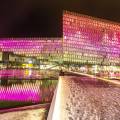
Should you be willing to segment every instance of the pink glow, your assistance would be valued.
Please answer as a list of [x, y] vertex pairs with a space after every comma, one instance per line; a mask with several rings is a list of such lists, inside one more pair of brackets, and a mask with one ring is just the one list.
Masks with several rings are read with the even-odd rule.
[[3, 69], [5, 70], [0, 70], [0, 78], [4, 77], [5, 79], [5, 77], [10, 78], [17, 78], [22, 79], [26, 78], [27, 80], [27, 78], [30, 79], [28, 78], [35, 79], [41, 79], [43, 77], [39, 71], [37, 70], [33, 70], [25, 69], [27, 70], [20, 69], [22, 70], [18, 69]]
[[36, 38], [32, 39], [28, 39], [22, 38], [24, 39], [20, 38], [22, 39], [14, 39], [10, 38], [12, 39], [1, 39], [0, 42], [0, 47], [1, 51], [6, 51], [13, 52], [19, 54], [27, 54], [32, 56], [36, 56], [40, 54], [41, 53], [47, 53], [45, 52], [49, 53], [47, 52], [52, 53], [54, 53], [58, 51], [61, 51], [62, 53], [62, 40], [58, 38], [59, 39], [55, 38], [57, 39], [52, 38], [54, 39], [36, 39], [38, 38], [34, 39]]
[[[16, 101], [30, 102], [28, 101], [32, 102], [41, 103], [39, 102], [44, 101], [48, 102], [51, 101], [54, 90], [56, 85], [55, 84], [51, 85], [51, 87], [50, 88], [46, 86], [42, 87], [42, 84], [47, 81], [37, 80], [45, 77], [45, 78], [49, 76], [47, 73], [44, 73], [40, 71], [36, 70], [32, 70], [30, 76], [29, 75], [29, 71], [28, 69], [24, 70], [13, 69], [9, 69], [7, 70], [0, 70], [0, 78], [1, 76], [0, 84], [2, 80], [3, 81], [7, 79], [8, 80], [8, 84], [7, 86], [3, 85], [4, 86], [0, 85], [0, 101]], [[31, 81], [27, 79], [32, 79], [36, 80], [33, 82], [29, 82]], [[20, 81], [21, 84], [20, 85], [18, 81]], [[17, 82], [16, 79], [13, 78], [17, 78]], [[12, 78], [12, 81], [11, 80]], [[12, 86], [11, 84], [12, 83]]]
[[[102, 59], [106, 56], [104, 63], [106, 64], [108, 63], [119, 64], [120, 46], [120, 25], [107, 21], [86, 16], [66, 11], [63, 15], [63, 27], [64, 45], [64, 49], [66, 52], [66, 56], [68, 56], [70, 61], [71, 60], [76, 61], [77, 59], [80, 60], [80, 59], [86, 62], [92, 61], [93, 63], [96, 62], [100, 64], [102, 63], [100, 62], [104, 60]], [[67, 51], [68, 51], [73, 54], [72, 55], [72, 56], [67, 55]], [[80, 55], [80, 53], [82, 53], [85, 55]]]
[[40, 102], [41, 96], [40, 97], [40, 92], [39, 85], [25, 83], [22, 85], [17, 85], [19, 84], [5, 87], [4, 86], [0, 86], [0, 100], [9, 101], [22, 101], [26, 102], [24, 101], [29, 102], [27, 101], [36, 102]]

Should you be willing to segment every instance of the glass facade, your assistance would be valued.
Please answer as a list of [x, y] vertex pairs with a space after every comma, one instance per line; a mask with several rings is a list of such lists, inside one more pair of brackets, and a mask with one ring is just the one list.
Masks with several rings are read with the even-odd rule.
[[[64, 75], [64, 71], [73, 71], [83, 73], [90, 74], [104, 78], [111, 79], [120, 79], [120, 25], [115, 23], [91, 17], [78, 14], [72, 12], [64, 11], [63, 16], [63, 38], [0, 38], [0, 109], [8, 108], [15, 102], [15, 105], [19, 103], [23, 105], [28, 105], [28, 103], [32, 104], [37, 103], [44, 103], [51, 102], [57, 83], [58, 75]], [[7, 106], [8, 102], [9, 103], [9, 107]]]
[[[72, 12], [64, 11], [63, 16], [63, 38], [19, 38], [1, 39], [0, 42], [0, 48], [2, 52], [11, 52], [16, 55], [21, 55], [27, 57], [35, 57], [40, 60], [44, 60], [52, 62], [52, 61], [57, 62], [62, 62], [71, 64], [75, 64], [79, 65], [83, 64], [98, 65], [119, 65], [120, 63], [120, 50], [119, 52], [120, 46], [119, 42], [120, 38], [120, 25], [112, 22], [99, 19], [79, 14], [74, 13]], [[11, 59], [16, 59], [12, 57], [11, 57]]]
[[21, 39], [23, 38], [17, 39], [19, 38], [15, 38], [13, 39], [0, 39], [0, 47], [1, 51], [13, 52], [18, 54], [22, 54], [28, 56], [39, 56], [39, 54], [44, 53], [54, 53], [54, 55], [56, 51], [56, 53], [59, 52], [60, 52], [61, 48], [61, 38], [55, 38], [57, 39], [53, 38], [54, 39], [50, 38], [51, 39], [47, 38], [25, 38]]
[[[16, 60], [23, 61], [21, 62], [25, 61], [30, 58], [31, 57], [35, 57], [37, 59], [42, 60], [46, 59], [48, 61], [58, 61], [62, 59], [62, 39], [60, 38], [12, 38], [8, 39], [1, 39], [0, 42], [0, 47], [1, 51], [5, 54], [4, 56], [6, 57], [6, 54], [4, 53], [10, 54], [9, 57], [10, 60], [14, 61], [14, 59]], [[25, 58], [26, 60], [22, 60]]]
[[120, 63], [120, 50], [119, 52], [120, 46], [120, 25], [107, 21], [99, 19], [95, 19], [95, 18], [78, 14], [66, 11], [64, 11], [63, 18], [63, 27], [64, 47], [64, 61], [72, 63], [73, 62], [77, 64], [89, 64], [108, 65], [119, 65]]

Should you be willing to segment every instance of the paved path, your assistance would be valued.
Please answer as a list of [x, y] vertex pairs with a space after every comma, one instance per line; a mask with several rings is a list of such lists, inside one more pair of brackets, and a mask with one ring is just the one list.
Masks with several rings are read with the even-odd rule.
[[57, 91], [56, 96], [55, 106], [52, 120], [120, 120], [120, 87], [118, 86], [113, 85], [112, 83], [108, 83], [103, 81], [97, 80], [97, 78], [89, 77], [87, 75], [87, 77], [80, 75], [82, 76], [66, 76], [60, 77], [60, 78]]
[[49, 109], [50, 105], [50, 103], [46, 103], [44, 104], [40, 104], [28, 106], [20, 107], [13, 108], [7, 109], [2, 109], [1, 108], [0, 113], [4, 113], [18, 111], [22, 111], [26, 110], [39, 109], [43, 108], [48, 109]]
[[48, 109], [50, 104], [48, 104], [50, 103], [46, 104], [40, 105], [42, 104], [37, 105], [27, 106], [25, 107], [15, 108], [3, 110], [0, 111], [1, 115], [0, 113], [0, 120], [46, 120], [47, 116]]
[[30, 110], [20, 111], [12, 112], [1, 114], [0, 115], [0, 120], [45, 120], [45, 109], [32, 109], [34, 110]]

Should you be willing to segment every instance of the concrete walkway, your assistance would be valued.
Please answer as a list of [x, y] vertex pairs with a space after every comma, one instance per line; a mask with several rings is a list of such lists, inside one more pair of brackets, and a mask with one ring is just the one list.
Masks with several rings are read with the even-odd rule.
[[50, 107], [50, 103], [45, 103], [47, 104], [40, 104], [28, 106], [22, 107], [13, 108], [0, 110], [0, 113], [15, 112], [18, 111], [30, 110], [35, 109], [45, 108], [49, 108]]
[[120, 80], [111, 80], [100, 77], [96, 76], [83, 73], [75, 72], [69, 71], [69, 73], [79, 75], [87, 76], [91, 78], [95, 78], [102, 81], [110, 83], [115, 85], [120, 86]]
[[[75, 72], [71, 72], [69, 76], [66, 76], [66, 75], [59, 78], [59, 81], [56, 94], [55, 93], [56, 98], [52, 104], [54, 104], [54, 108], [53, 112], [51, 116], [52, 117], [47, 120], [120, 120], [120, 95], [120, 82], [118, 81], [109, 80], [98, 77], [92, 76], [94, 75], [90, 75], [79, 73], [79, 75]], [[72, 75], [75, 74], [77, 75]]]
[[45, 119], [46, 115], [45, 112], [47, 111], [43, 108], [40, 109], [34, 109], [30, 110], [18, 111], [14, 112], [16, 111], [12, 112], [11, 112], [0, 114], [0, 120], [47, 120]]
[[16, 108], [1, 110], [0, 111], [0, 120], [46, 120], [47, 116], [48, 109], [50, 105], [49, 103], [47, 104], [42, 104], [41, 106], [41, 104], [29, 106]]

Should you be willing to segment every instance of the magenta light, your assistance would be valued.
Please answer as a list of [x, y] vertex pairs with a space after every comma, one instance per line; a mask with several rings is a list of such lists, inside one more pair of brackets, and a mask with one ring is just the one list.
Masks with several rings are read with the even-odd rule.
[[40, 102], [41, 98], [39, 85], [25, 83], [22, 85], [17, 85], [19, 84], [5, 87], [4, 86], [0, 86], [0, 100], [9, 101], [22, 101], [26, 102], [29, 101], [36, 102]]
[[34, 39], [28, 39], [22, 38], [24, 39], [20, 38], [22, 39], [1, 39], [0, 42], [0, 48], [2, 51], [6, 51], [13, 52], [19, 54], [27, 54], [33, 56], [35, 56], [45, 52], [54, 53], [58, 51], [60, 52], [61, 51], [62, 53], [62, 40], [60, 38], [46, 39], [48, 38], [44, 39], [45, 38], [37, 39], [38, 38]]
[[77, 61], [79, 62], [80, 60], [87, 63], [93, 62], [94, 65], [96, 63], [94, 62], [101, 64], [102, 61], [105, 56], [104, 64], [112, 63], [119, 64], [120, 46], [120, 25], [107, 21], [102, 20], [94, 18], [87, 16], [74, 13], [65, 11], [63, 15], [63, 29], [64, 45], [64, 49], [65, 55], [68, 59], [68, 61]]
[[[0, 70], [0, 78], [4, 78], [7, 77], [8, 79], [11, 78], [16, 78], [20, 79], [18, 78], [23, 79], [25, 78], [28, 79], [26, 78], [30, 79], [28, 78], [33, 79], [41, 79], [43, 77], [39, 71], [35, 70], [31, 70], [27, 69], [28, 70], [18, 69], [3, 69], [5, 70]], [[30, 75], [29, 73], [30, 71]]]
[[38, 56], [42, 58], [47, 57], [49, 57], [49, 54], [54, 56], [51, 57], [56, 57], [62, 56], [63, 60], [64, 61], [68, 61], [77, 62], [81, 61], [87, 63], [94, 64], [98, 63], [99, 65], [102, 62], [104, 57], [106, 57], [105, 61], [104, 61], [107, 66], [109, 62], [109, 66], [112, 63], [119, 64], [120, 46], [120, 25], [118, 24], [103, 20], [87, 16], [74, 13], [70, 12], [64, 12], [63, 17], [63, 38], [50, 38], [22, 38], [18, 39], [18, 38], [5, 39], [1, 39], [0, 42], [0, 47], [1, 51], [9, 51], [14, 53], [17, 54], [29, 56]]

